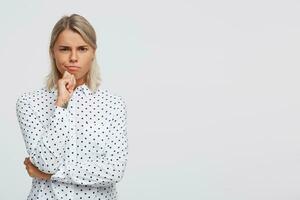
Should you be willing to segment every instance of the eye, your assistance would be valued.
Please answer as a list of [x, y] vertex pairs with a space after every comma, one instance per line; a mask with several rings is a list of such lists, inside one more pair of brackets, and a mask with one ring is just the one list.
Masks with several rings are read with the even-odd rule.
[[69, 48], [63, 47], [65, 48], [61, 48], [58, 50], [64, 52], [69, 50]]
[[85, 52], [89, 49], [87, 47], [79, 47], [79, 51]]

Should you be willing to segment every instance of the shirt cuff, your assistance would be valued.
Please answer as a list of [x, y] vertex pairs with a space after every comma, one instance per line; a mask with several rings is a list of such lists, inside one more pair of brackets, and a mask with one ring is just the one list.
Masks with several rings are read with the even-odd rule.
[[59, 167], [58, 171], [53, 174], [50, 179], [50, 180], [54, 180], [59, 181], [65, 179], [67, 177], [67, 173], [66, 168], [64, 163], [61, 167]]

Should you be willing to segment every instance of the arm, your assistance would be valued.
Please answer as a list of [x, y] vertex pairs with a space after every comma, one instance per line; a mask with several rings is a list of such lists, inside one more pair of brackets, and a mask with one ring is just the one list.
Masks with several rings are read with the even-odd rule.
[[56, 180], [61, 182], [92, 186], [94, 187], [109, 186], [120, 181], [123, 177], [127, 162], [128, 148], [127, 123], [127, 114], [125, 102], [121, 99], [119, 103], [114, 112], [114, 115], [111, 121], [109, 136], [106, 147], [106, 154], [100, 162], [73, 163], [69, 166], [67, 166], [51, 177], [52, 180]]
[[51, 174], [55, 173], [62, 162], [62, 158], [64, 154], [65, 143], [67, 142], [68, 136], [68, 111], [62, 107], [56, 106], [54, 107], [54, 111], [50, 119], [48, 126], [43, 126], [35, 112], [32, 108], [29, 101], [25, 95], [20, 96], [16, 103], [16, 111], [19, 124], [25, 143], [26, 149], [31, 161], [40, 171]]

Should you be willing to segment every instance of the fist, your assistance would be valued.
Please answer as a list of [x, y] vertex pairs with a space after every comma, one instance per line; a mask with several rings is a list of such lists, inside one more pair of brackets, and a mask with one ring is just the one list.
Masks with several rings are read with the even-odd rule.
[[68, 71], [65, 71], [62, 78], [58, 80], [58, 84], [57, 82], [58, 88], [58, 95], [57, 100], [58, 104], [62, 104], [68, 102], [72, 95], [75, 87], [76, 85], [76, 80], [74, 75], [69, 73]]

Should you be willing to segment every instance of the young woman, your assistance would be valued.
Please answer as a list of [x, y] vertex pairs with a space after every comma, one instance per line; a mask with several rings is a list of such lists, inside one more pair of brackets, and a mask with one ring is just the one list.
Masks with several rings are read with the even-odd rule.
[[82, 16], [75, 14], [62, 17], [55, 25], [52, 32], [49, 50], [51, 61], [51, 71], [47, 78], [46, 86], [40, 89], [23, 93], [16, 101], [16, 111], [20, 127], [29, 157], [25, 158], [24, 164], [29, 175], [33, 178], [32, 187], [27, 200], [46, 200], [109, 199], [117, 199], [116, 185], [123, 177], [127, 162], [128, 150], [127, 123], [127, 113], [124, 98], [100, 87], [100, 81], [99, 68], [96, 61], [95, 54], [97, 48], [96, 41], [96, 34], [90, 23]]

